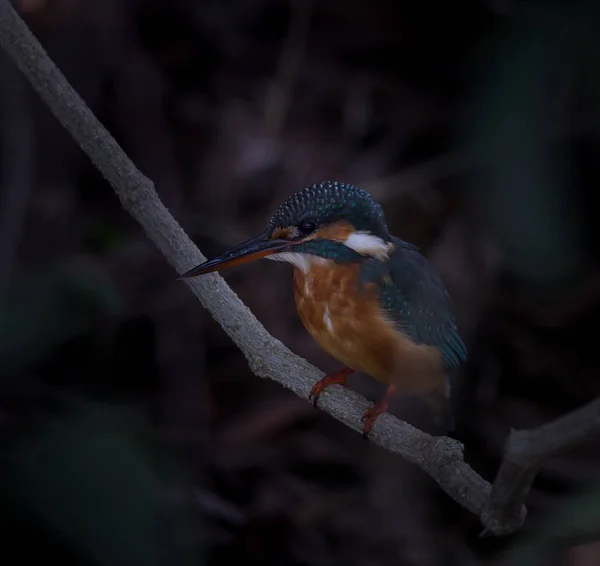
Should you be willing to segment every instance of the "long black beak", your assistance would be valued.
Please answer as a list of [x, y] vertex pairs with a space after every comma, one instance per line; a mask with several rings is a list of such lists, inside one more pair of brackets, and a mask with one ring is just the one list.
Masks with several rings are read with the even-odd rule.
[[179, 279], [195, 277], [237, 265], [246, 263], [274, 254], [294, 245], [289, 240], [271, 239], [266, 232], [234, 247], [222, 254], [197, 266], [185, 273], [179, 276]]

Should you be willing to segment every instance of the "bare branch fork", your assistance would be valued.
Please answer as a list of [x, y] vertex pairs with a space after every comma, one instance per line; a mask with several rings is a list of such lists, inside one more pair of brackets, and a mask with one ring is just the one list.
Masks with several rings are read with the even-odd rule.
[[[481, 519], [486, 532], [497, 535], [512, 532], [522, 524], [526, 514], [524, 502], [539, 466], [544, 459], [600, 430], [600, 399], [583, 408], [536, 430], [514, 432], [509, 436], [504, 459], [493, 487], [481, 477], [464, 461], [462, 443], [448, 437], [433, 437], [388, 414], [382, 415], [376, 422], [370, 436], [371, 441], [415, 464], [432, 477], [449, 496]], [[69, 84], [7, 0], [0, 0], [0, 44], [27, 78], [42, 99], [111, 185], [124, 207], [138, 222], [177, 272], [182, 273], [205, 259], [158, 197], [152, 182], [140, 172]], [[258, 376], [272, 379], [307, 400], [312, 385], [325, 375], [272, 337], [220, 276], [214, 274], [196, 279], [186, 280], [186, 284], [244, 354], [252, 371]], [[350, 390], [334, 385], [321, 396], [319, 404], [321, 409], [357, 432], [362, 432], [360, 418], [369, 405], [367, 400]]]

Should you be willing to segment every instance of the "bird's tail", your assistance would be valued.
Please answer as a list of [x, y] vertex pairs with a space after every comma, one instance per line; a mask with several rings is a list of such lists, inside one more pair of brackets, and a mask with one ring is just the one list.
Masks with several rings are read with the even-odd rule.
[[437, 390], [427, 397], [426, 402], [432, 413], [433, 419], [436, 425], [448, 432], [454, 431], [455, 426], [454, 393], [450, 376], [445, 376], [443, 390]]
[[455, 427], [455, 422], [454, 411], [449, 399], [442, 397], [430, 397], [427, 403], [432, 411], [433, 419], [436, 425], [447, 432], [452, 432]]

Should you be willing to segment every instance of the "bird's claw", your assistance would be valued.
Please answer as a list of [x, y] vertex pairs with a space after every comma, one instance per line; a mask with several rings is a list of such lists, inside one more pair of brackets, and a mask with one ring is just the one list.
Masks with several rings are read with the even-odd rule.
[[324, 389], [330, 385], [336, 384], [346, 386], [346, 377], [354, 372], [349, 368], [345, 368], [337, 372], [326, 376], [320, 380], [313, 386], [309, 395], [308, 400], [313, 402], [314, 407], [316, 408], [318, 399]]
[[366, 411], [361, 418], [361, 422], [365, 423], [364, 424], [363, 429], [363, 439], [367, 440], [370, 432], [376, 420], [379, 416], [387, 411], [387, 406], [383, 406], [379, 404], [375, 404]]
[[318, 399], [323, 390], [325, 389], [326, 385], [324, 382], [326, 378], [319, 381], [313, 386], [309, 395], [308, 399], [313, 405], [316, 409]]
[[369, 434], [378, 417], [388, 411], [389, 401], [391, 397], [396, 392], [396, 386], [390, 384], [383, 398], [377, 403], [373, 405], [365, 412], [361, 418], [361, 420], [364, 424], [363, 429], [363, 439], [367, 440]]

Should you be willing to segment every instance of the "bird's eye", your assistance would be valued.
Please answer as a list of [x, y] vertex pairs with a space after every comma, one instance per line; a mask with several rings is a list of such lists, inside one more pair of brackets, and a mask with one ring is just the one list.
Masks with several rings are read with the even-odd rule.
[[302, 234], [307, 235], [311, 234], [316, 228], [316, 222], [312, 220], [303, 220], [298, 226], [299, 230]]

